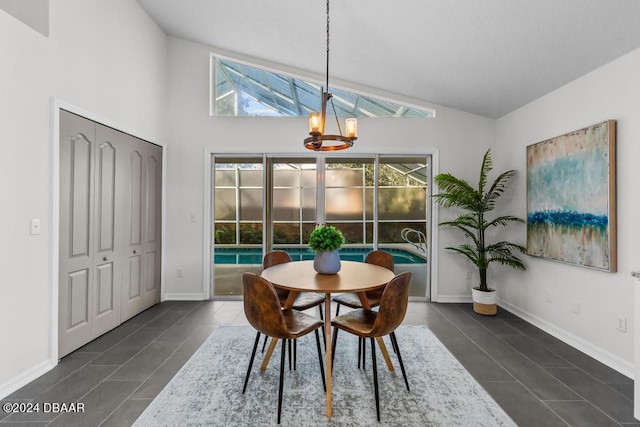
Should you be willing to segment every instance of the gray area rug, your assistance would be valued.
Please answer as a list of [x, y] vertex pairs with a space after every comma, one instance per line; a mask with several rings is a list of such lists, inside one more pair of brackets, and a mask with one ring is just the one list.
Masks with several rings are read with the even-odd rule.
[[[259, 372], [262, 357], [259, 346], [246, 394], [241, 393], [256, 331], [249, 326], [220, 326], [215, 331], [146, 409], [136, 422], [134, 426], [268, 426], [277, 424], [277, 403], [280, 348], [279, 343], [266, 371]], [[512, 426], [516, 425], [425, 326], [401, 326], [396, 332], [411, 389], [407, 391], [389, 340], [384, 338], [398, 372], [389, 372], [378, 350], [378, 377], [380, 386], [381, 426]], [[330, 420], [325, 414], [326, 403], [321, 381], [314, 333], [298, 340], [297, 370], [289, 371], [287, 362], [284, 382], [282, 426], [356, 426], [377, 425], [370, 349], [368, 345], [366, 370], [357, 369], [357, 337], [344, 333], [339, 334], [333, 376], [333, 416]]]

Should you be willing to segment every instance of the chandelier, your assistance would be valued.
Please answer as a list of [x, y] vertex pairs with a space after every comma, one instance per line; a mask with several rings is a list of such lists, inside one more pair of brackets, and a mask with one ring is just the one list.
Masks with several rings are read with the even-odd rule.
[[[312, 112], [309, 116], [309, 137], [304, 139], [304, 146], [308, 149], [316, 151], [333, 151], [346, 149], [352, 147], [354, 142], [357, 138], [357, 119], [353, 118], [347, 118], [345, 122], [345, 134], [343, 135], [332, 98], [332, 94], [328, 92], [329, 88], [329, 73], [330, 33], [329, 0], [327, 0], [326, 5], [326, 86], [321, 88], [321, 112]], [[338, 129], [338, 135], [325, 134], [325, 127], [327, 116], [327, 108], [329, 103], [331, 105]]]

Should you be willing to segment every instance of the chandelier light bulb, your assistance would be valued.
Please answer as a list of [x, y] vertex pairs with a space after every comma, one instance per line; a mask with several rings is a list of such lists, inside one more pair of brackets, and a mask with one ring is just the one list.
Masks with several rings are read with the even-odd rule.
[[320, 113], [318, 112], [312, 112], [309, 116], [309, 133], [313, 135], [314, 134], [320, 134], [321, 132], [321, 120]]

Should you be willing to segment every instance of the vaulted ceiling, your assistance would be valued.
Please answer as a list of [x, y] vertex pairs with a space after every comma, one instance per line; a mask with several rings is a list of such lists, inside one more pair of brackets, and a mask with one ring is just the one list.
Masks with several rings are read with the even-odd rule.
[[[640, 0], [331, 0], [330, 77], [385, 93], [392, 93], [428, 106], [433, 103], [493, 118], [497, 118], [639, 47], [640, 39]], [[272, 63], [321, 75], [325, 74], [326, 0], [137, 0], [167, 34]]]

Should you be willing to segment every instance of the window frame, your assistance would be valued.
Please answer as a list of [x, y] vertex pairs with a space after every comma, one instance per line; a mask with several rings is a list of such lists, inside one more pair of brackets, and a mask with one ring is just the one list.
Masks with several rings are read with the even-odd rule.
[[[426, 294], [421, 297], [411, 297], [418, 300], [426, 300], [437, 301], [437, 249], [437, 213], [429, 196], [434, 191], [432, 177], [437, 174], [438, 150], [429, 152], [400, 154], [396, 153], [372, 154], [329, 153], [316, 156], [316, 167], [325, 169], [325, 158], [338, 159], [337, 163], [351, 163], [356, 162], [360, 159], [372, 159], [374, 165], [376, 189], [379, 180], [377, 175], [379, 168], [380, 161], [389, 158], [421, 158], [426, 160], [427, 175], [425, 185], [427, 189], [426, 212], [425, 226], [428, 234]], [[270, 196], [271, 183], [268, 172], [271, 166], [266, 167], [272, 159], [286, 158], [307, 160], [314, 157], [308, 154], [278, 154], [264, 153], [260, 155], [250, 153], [238, 154], [215, 153], [212, 149], [206, 149], [205, 156], [209, 160], [205, 162], [208, 185], [205, 185], [205, 192], [210, 201], [205, 207], [205, 234], [210, 237], [205, 239], [203, 289], [206, 289], [206, 298], [211, 298], [214, 294], [215, 275], [213, 259], [215, 247], [214, 222], [212, 214], [215, 210], [213, 194], [215, 186], [214, 178], [215, 172], [214, 166], [218, 159], [243, 159], [247, 158], [256, 159], [262, 156], [265, 191], [263, 192], [264, 210], [267, 205], [267, 200]], [[263, 251], [271, 250], [272, 239], [269, 232], [271, 221], [270, 215], [266, 215], [263, 224]], [[373, 249], [378, 248], [378, 209], [374, 207], [374, 240]], [[324, 191], [317, 191], [317, 206], [324, 206]], [[318, 210], [317, 223], [324, 223], [323, 210]], [[239, 297], [215, 295], [215, 299], [237, 299]], [[325, 183], [318, 182], [316, 189], [325, 188]], [[374, 191], [374, 206], [377, 206], [377, 191]]]
[[[217, 114], [217, 95], [216, 91], [217, 85], [217, 60], [236, 63], [241, 66], [250, 67], [266, 72], [275, 74], [288, 79], [296, 79], [318, 91], [318, 106], [309, 107], [305, 106], [298, 107], [298, 116], [272, 116], [276, 117], [306, 117], [310, 111], [318, 111], [320, 107], [321, 89], [325, 82], [323, 77], [301, 70], [253, 58], [237, 58], [212, 50], [210, 56], [209, 115], [213, 117], [245, 117], [236, 115], [232, 116], [223, 116]], [[405, 118], [401, 114], [405, 114], [404, 109], [415, 110], [425, 113], [427, 117], [407, 116], [413, 118], [436, 118], [436, 110], [401, 95], [390, 96], [381, 94], [377, 90], [357, 84], [336, 79], [332, 79], [330, 90], [337, 91], [336, 98], [340, 98], [340, 91], [361, 98], [366, 102], [396, 104], [396, 115], [391, 116], [370, 114], [355, 115], [355, 117], [388, 117]], [[339, 114], [340, 117], [354, 117], [354, 115], [345, 115]], [[302, 113], [299, 108], [310, 110]], [[294, 104], [300, 101], [293, 99]], [[268, 115], [260, 117], [273, 117]], [[348, 106], [351, 102], [345, 102]]]

